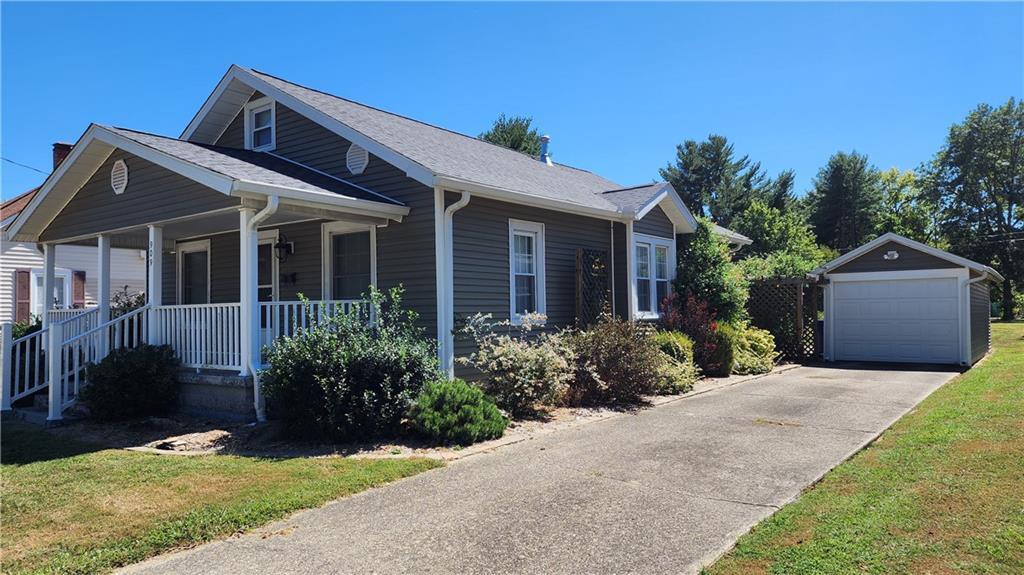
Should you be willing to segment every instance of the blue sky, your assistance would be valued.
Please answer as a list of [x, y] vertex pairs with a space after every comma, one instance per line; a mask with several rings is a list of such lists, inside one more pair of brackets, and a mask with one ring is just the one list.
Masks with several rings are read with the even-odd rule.
[[[48, 171], [52, 141], [74, 141], [92, 121], [178, 136], [231, 62], [253, 67], [297, 82], [466, 133], [479, 134], [500, 113], [531, 115], [551, 140], [555, 160], [595, 171], [624, 185], [651, 181], [681, 141], [721, 133], [771, 172], [794, 168], [801, 194], [832, 152], [856, 149], [880, 167], [914, 168], [937, 151], [949, 126], [981, 102], [999, 104], [1024, 93], [1024, 4], [534, 4], [34, 4], [2, 3], [2, 156]], [[3, 162], [2, 193], [6, 199], [40, 183], [44, 175]]]

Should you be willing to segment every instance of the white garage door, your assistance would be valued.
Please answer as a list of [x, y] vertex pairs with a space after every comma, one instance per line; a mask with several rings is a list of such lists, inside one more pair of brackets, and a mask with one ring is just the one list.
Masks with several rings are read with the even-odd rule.
[[834, 358], [840, 360], [939, 363], [959, 363], [958, 340], [958, 303], [956, 278], [918, 279], [874, 281], [833, 281], [833, 306]]

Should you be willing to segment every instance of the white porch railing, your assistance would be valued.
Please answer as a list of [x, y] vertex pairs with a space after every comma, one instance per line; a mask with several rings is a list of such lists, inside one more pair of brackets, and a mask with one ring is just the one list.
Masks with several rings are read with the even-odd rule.
[[[48, 358], [51, 373], [57, 373], [56, 388], [50, 389], [50, 414], [54, 415], [54, 400], [56, 399], [61, 411], [73, 404], [86, 380], [86, 367], [91, 363], [97, 362], [102, 359], [112, 350], [122, 348], [135, 348], [146, 342], [146, 322], [148, 307], [143, 307], [66, 338], [62, 332], [67, 322], [51, 326], [51, 347], [60, 349], [57, 356]], [[57, 344], [62, 339], [63, 343]]]
[[[136, 347], [144, 343], [172, 346], [184, 367], [244, 371], [248, 366], [242, 366], [241, 303], [143, 307], [101, 324], [97, 310], [58, 310], [78, 312], [51, 316], [51, 318], [67, 316], [63, 321], [52, 321], [49, 328], [12, 341], [10, 324], [3, 324], [2, 343], [2, 406], [5, 410], [14, 401], [50, 387], [51, 418], [59, 420], [61, 411], [75, 401], [86, 378], [86, 365], [103, 359], [112, 349]], [[310, 327], [335, 314], [353, 312], [368, 315], [366, 302], [362, 300], [333, 300], [304, 302], [260, 302], [258, 322], [261, 346], [269, 345], [277, 338], [294, 335], [301, 329]], [[56, 374], [56, 386], [50, 386], [50, 373]]]
[[307, 328], [316, 324], [326, 318], [336, 314], [349, 313], [365, 309], [367, 303], [363, 300], [350, 299], [347, 300], [311, 301], [307, 303], [295, 301], [260, 302], [260, 312], [261, 346], [268, 346], [275, 340], [281, 337], [293, 337], [300, 328]]
[[46, 375], [47, 369], [43, 348], [48, 334], [48, 330], [42, 329], [33, 333], [13, 340], [9, 347], [10, 351], [4, 350], [4, 361], [11, 361], [10, 366], [4, 370], [10, 369], [9, 379], [3, 382], [9, 392], [9, 400], [5, 397], [5, 401], [14, 401], [27, 396], [46, 387], [48, 383]]
[[78, 308], [56, 309], [48, 310], [47, 314], [50, 322], [62, 322], [82, 314], [87, 313], [96, 312], [98, 308], [93, 307], [91, 308]]
[[154, 343], [170, 345], [178, 355], [183, 367], [242, 370], [240, 324], [241, 305], [237, 303], [205, 304], [155, 307], [155, 315], [157, 339]]

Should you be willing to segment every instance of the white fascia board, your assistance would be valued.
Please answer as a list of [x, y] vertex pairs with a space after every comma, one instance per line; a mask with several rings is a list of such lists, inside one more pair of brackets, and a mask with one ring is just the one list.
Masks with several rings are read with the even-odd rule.
[[[657, 194], [636, 213], [635, 219], [639, 220], [646, 216], [653, 208], [660, 205], [674, 225], [682, 230], [681, 233], [692, 233], [697, 229], [697, 221], [670, 183], [665, 182]], [[677, 233], [681, 232], [678, 228]]]
[[565, 201], [557, 200], [505, 189], [497, 188], [446, 176], [438, 175], [436, 179], [436, 186], [448, 191], [467, 191], [477, 196], [489, 198], [516, 204], [524, 205], [607, 220], [623, 222], [633, 220], [633, 214], [625, 214], [621, 212], [592, 207]]
[[411, 178], [429, 187], [434, 187], [434, 173], [429, 169], [369, 137], [257, 77], [245, 69], [233, 64], [206, 103], [182, 134], [182, 139], [189, 139], [203, 122], [206, 116], [215, 105], [217, 99], [214, 95], [222, 94], [232, 80], [237, 80], [249, 86], [348, 140], [361, 146], [371, 153], [402, 170]]
[[832, 270], [867, 253], [886, 242], [891, 241], [953, 263], [970, 268], [982, 273], [987, 273], [999, 281], [1003, 281], [1003, 276], [990, 267], [930, 246], [891, 232], [887, 233], [821, 266], [809, 273], [817, 275], [828, 273]]
[[253, 194], [259, 196], [277, 196], [284, 200], [290, 200], [313, 207], [327, 208], [334, 209], [361, 215], [366, 215], [400, 220], [409, 213], [410, 209], [404, 206], [391, 205], [350, 198], [327, 192], [318, 192], [243, 180], [236, 180], [232, 187], [232, 195], [244, 197], [248, 194]]
[[825, 274], [832, 282], [884, 281], [901, 280], [947, 278], [961, 278], [967, 280], [967, 271], [962, 268], [944, 268], [942, 269], [920, 270], [902, 270], [875, 272], [840, 273], [832, 275]]

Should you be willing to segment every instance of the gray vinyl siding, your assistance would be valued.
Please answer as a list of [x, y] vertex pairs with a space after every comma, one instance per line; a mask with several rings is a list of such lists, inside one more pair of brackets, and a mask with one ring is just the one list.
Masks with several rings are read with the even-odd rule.
[[[322, 255], [321, 221], [312, 221], [265, 228], [260, 231], [278, 229], [281, 239], [294, 243], [294, 253], [288, 255], [286, 261], [279, 261], [279, 276], [295, 275], [295, 283], [286, 283], [279, 277], [278, 293], [280, 301], [296, 301], [300, 293], [312, 300], [320, 299], [322, 295], [321, 259]], [[211, 281], [211, 303], [225, 303], [238, 302], [240, 298], [240, 240], [237, 231], [187, 240], [192, 241], [208, 239], [210, 243]], [[176, 274], [177, 266], [175, 254], [164, 253], [164, 304], [177, 303], [176, 290]]]
[[[611, 238], [609, 221], [508, 203], [473, 196], [468, 205], [454, 214], [453, 223], [454, 310], [457, 326], [474, 313], [491, 313], [495, 321], [508, 319], [510, 315], [509, 220], [516, 219], [544, 224], [546, 313], [549, 327], [555, 328], [573, 325], [575, 321], [576, 257], [577, 247], [610, 250]], [[474, 348], [473, 342], [463, 337], [456, 337], [455, 357], [467, 356]], [[472, 371], [459, 366], [459, 377], [473, 377]], [[453, 203], [459, 196], [448, 191], [445, 203]]]
[[[431, 334], [436, 333], [436, 296], [434, 246], [433, 190], [410, 178], [402, 171], [371, 154], [369, 162], [363, 173], [356, 175], [347, 170], [345, 158], [350, 142], [278, 102], [276, 106], [276, 154], [361, 186], [403, 203], [411, 210], [401, 223], [394, 222], [377, 230], [377, 284], [384, 289], [400, 285], [405, 288], [404, 303], [420, 315], [420, 325]], [[242, 115], [238, 115], [218, 141], [218, 145], [241, 147], [244, 141]]]
[[970, 296], [971, 363], [977, 362], [987, 353], [990, 345], [990, 285], [985, 281], [971, 285]]
[[[947, 260], [930, 255], [895, 242], [887, 242], [880, 246], [834, 269], [829, 273], [847, 273], [942, 269], [962, 267]], [[895, 260], [886, 260], [882, 257], [890, 250], [896, 250], [900, 256]]]
[[671, 221], [663, 211], [660, 206], [656, 206], [642, 219], [634, 223], [634, 233], [645, 234], [658, 237], [669, 238], [673, 238], [674, 232], [674, 227]]
[[[239, 205], [239, 199], [226, 196], [158, 165], [120, 150], [115, 150], [96, 172], [41, 234], [40, 241], [51, 241], [127, 228]], [[129, 172], [129, 182], [124, 194], [114, 195], [110, 185], [110, 174], [113, 163], [120, 159], [125, 161]]]

